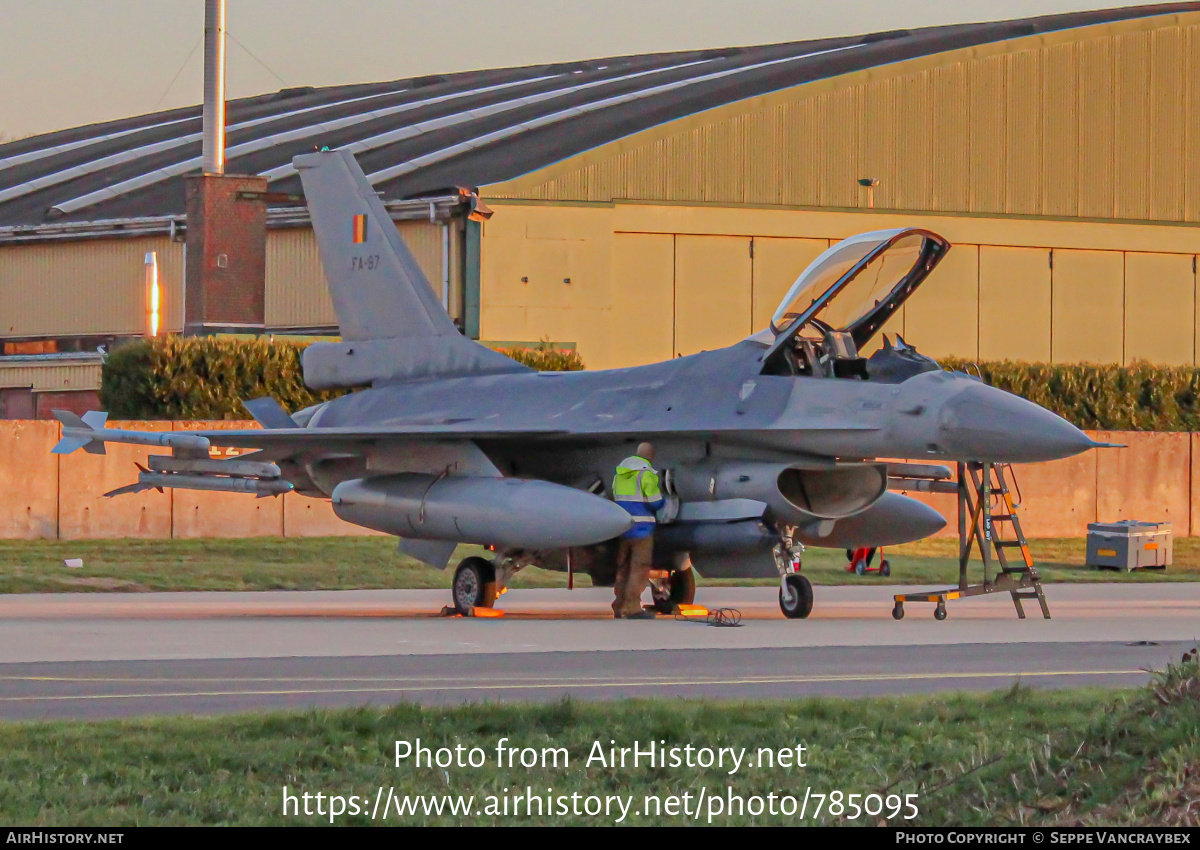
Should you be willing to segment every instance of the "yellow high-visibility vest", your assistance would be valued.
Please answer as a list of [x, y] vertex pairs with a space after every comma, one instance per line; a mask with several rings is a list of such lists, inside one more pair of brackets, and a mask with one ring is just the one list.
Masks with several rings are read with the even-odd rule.
[[646, 460], [633, 455], [621, 462], [617, 467], [612, 486], [613, 500], [620, 502], [656, 502], [662, 498], [661, 488], [658, 474]]

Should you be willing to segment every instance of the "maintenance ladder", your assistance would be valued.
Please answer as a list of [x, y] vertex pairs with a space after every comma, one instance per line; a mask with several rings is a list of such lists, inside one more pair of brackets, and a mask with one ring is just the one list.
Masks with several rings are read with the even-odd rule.
[[[1022, 601], [1037, 600], [1045, 620], [1051, 616], [1038, 574], [1017, 514], [1020, 503], [1020, 493], [1010, 464], [959, 462], [957, 484], [937, 481], [933, 491], [956, 492], [958, 501], [959, 577], [958, 587], [945, 590], [895, 595], [893, 617], [898, 620], [904, 617], [904, 602], [933, 602], [937, 605], [934, 616], [940, 621], [946, 618], [946, 601], [999, 592], [1010, 592], [1019, 619], [1026, 618]], [[968, 565], [976, 543], [983, 563], [983, 583], [969, 584]], [[1009, 484], [1017, 488], [1016, 501]]]

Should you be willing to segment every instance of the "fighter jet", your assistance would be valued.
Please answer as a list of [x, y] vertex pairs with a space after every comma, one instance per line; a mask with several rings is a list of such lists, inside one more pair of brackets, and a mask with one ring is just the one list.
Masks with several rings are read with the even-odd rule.
[[[491, 606], [518, 570], [530, 565], [590, 572], [596, 583], [612, 582], [612, 543], [632, 521], [607, 493], [615, 467], [641, 441], [653, 441], [676, 512], [656, 532], [655, 604], [692, 602], [695, 568], [703, 577], [780, 577], [780, 608], [788, 618], [807, 618], [813, 603], [812, 586], [803, 573], [803, 547], [891, 546], [929, 536], [945, 525], [938, 512], [898, 492], [916, 479], [949, 478], [946, 461], [1034, 462], [1065, 458], [1098, 445], [1073, 425], [1037, 405], [940, 366], [897, 338], [865, 358], [861, 352], [946, 255], [950, 243], [928, 229], [908, 228], [865, 233], [835, 244], [801, 273], [766, 329], [730, 347], [634, 368], [566, 373], [536, 372], [461, 335], [447, 315], [352, 154], [327, 150], [296, 157], [340, 328], [342, 341], [314, 343], [303, 352], [304, 380], [314, 389], [361, 388], [339, 398], [290, 414], [269, 398], [244, 403], [263, 429], [156, 433], [107, 429], [104, 414], [55, 412], [65, 428], [55, 452], [103, 452], [106, 441], [168, 446], [172, 453], [152, 456], [134, 484], [109, 494], [168, 487], [327, 497], [342, 520], [401, 537], [400, 550], [436, 568], [446, 569], [458, 544], [483, 544], [495, 557], [467, 557], [457, 567], [452, 586], [453, 606], [463, 613]], [[210, 459], [212, 446], [255, 450], [231, 459]], [[890, 463], [880, 458], [904, 458], [927, 463]]]

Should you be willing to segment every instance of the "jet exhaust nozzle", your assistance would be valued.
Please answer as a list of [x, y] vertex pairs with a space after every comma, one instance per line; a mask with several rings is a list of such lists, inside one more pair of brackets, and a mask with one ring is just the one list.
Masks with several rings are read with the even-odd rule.
[[402, 474], [343, 481], [332, 492], [333, 510], [341, 520], [405, 538], [474, 543], [516, 548], [545, 549], [590, 545], [619, 536], [631, 527], [632, 519], [623, 508], [596, 495], [546, 481], [522, 479]]

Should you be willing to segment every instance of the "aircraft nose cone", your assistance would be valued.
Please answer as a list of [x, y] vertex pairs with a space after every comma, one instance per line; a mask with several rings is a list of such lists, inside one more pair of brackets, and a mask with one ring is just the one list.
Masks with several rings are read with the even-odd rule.
[[945, 403], [941, 415], [940, 440], [952, 456], [977, 461], [1024, 463], [1055, 460], [1073, 456], [1095, 446], [1094, 442], [1084, 433], [1066, 420], [1031, 402], [1001, 390], [983, 385], [967, 387]]

